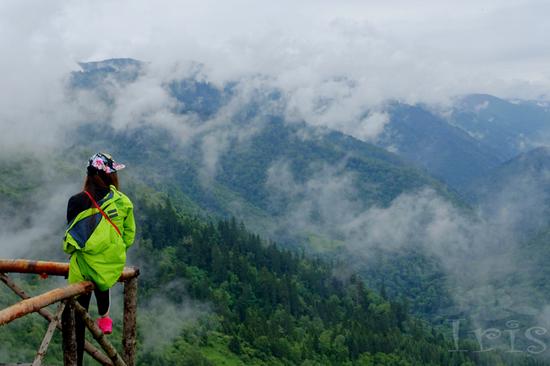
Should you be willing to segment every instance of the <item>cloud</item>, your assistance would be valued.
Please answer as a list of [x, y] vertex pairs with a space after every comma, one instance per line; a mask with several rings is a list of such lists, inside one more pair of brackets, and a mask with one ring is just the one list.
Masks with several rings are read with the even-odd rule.
[[272, 193], [271, 197], [280, 207], [279, 225], [295, 233], [311, 233], [332, 240], [336, 240], [348, 251], [350, 263], [346, 262], [347, 268], [361, 269], [369, 265], [374, 253], [381, 251], [393, 256], [414, 250], [436, 259], [446, 275], [446, 279], [458, 309], [469, 312], [484, 310], [484, 320], [491, 316], [500, 316], [513, 310], [523, 314], [528, 307], [535, 312], [545, 304], [535, 301], [537, 291], [529, 281], [531, 269], [521, 249], [524, 242], [547, 225], [548, 208], [544, 203], [548, 196], [544, 189], [546, 182], [545, 175], [515, 178], [474, 210], [459, 208], [429, 188], [401, 194], [387, 206], [369, 206], [361, 202], [356, 186], [360, 184], [355, 176], [333, 167], [325, 167], [305, 182], [296, 181], [287, 162], [279, 161], [270, 168], [266, 185]]
[[[210, 311], [207, 304], [198, 302], [188, 298], [184, 298], [180, 301], [176, 302], [156, 293], [155, 296], [144, 304], [140, 305], [139, 328], [148, 330], [143, 333], [143, 342], [140, 349], [145, 353], [154, 350], [162, 350], [162, 348], [171, 344], [173, 340], [180, 336], [184, 327], [194, 325], [200, 319], [208, 315]], [[164, 287], [170, 291], [185, 291], [185, 285], [180, 282], [171, 282]]]
[[[12, 179], [19, 185], [16, 189], [8, 187], [8, 192], [12, 190], [16, 192], [18, 198], [9, 199], [10, 194], [2, 191], [0, 193], [9, 197], [0, 201], [0, 238], [1, 256], [5, 258], [22, 258], [46, 260], [65, 260], [66, 258], [62, 250], [62, 241], [66, 220], [66, 204], [70, 196], [78, 191], [80, 182], [75, 180], [67, 171], [60, 172], [59, 166], [52, 166], [51, 161], [37, 156], [13, 157], [10, 163], [16, 165], [19, 172], [5, 171], [1, 172], [3, 182]], [[27, 165], [30, 160], [32, 164]]]
[[[312, 124], [333, 128], [366, 140], [374, 140], [389, 120], [382, 107], [388, 98], [410, 102], [448, 100], [452, 95], [473, 91], [527, 97], [538, 96], [549, 84], [543, 76], [547, 66], [540, 63], [547, 41], [543, 16], [548, 6], [543, 1], [502, 1], [453, 3], [451, 15], [448, 10], [451, 3], [431, 1], [412, 7], [409, 2], [392, 1], [385, 5], [368, 2], [313, 2], [260, 4], [252, 1], [239, 1], [228, 4], [211, 1], [109, 2], [4, 2], [2, 6], [0, 43], [11, 55], [0, 61], [3, 78], [0, 102], [1, 151], [28, 149], [38, 151], [63, 144], [64, 131], [90, 120], [107, 120], [117, 129], [136, 128], [145, 123], [169, 128], [183, 143], [200, 136], [205, 180], [216, 172], [219, 157], [230, 144], [248, 138], [255, 130], [241, 128], [230, 123], [246, 105], [255, 99], [259, 90], [280, 90], [282, 101], [269, 104], [263, 99], [263, 114], [280, 113], [292, 120], [304, 119]], [[116, 85], [109, 91], [114, 101], [111, 105], [89, 91], [67, 96], [66, 83], [70, 71], [77, 69], [77, 61], [95, 60], [117, 56], [132, 57], [148, 62], [145, 71], [136, 81], [127, 85]], [[237, 96], [208, 121], [198, 121], [196, 116], [174, 113], [177, 102], [167, 91], [165, 85], [170, 80], [197, 74], [197, 61], [201, 64], [199, 76], [219, 87], [230, 80], [241, 80]], [[352, 232], [359, 229], [349, 223], [373, 220], [353, 203], [353, 177], [338, 177], [310, 181], [298, 194], [305, 195], [315, 192], [326, 199], [307, 209], [322, 213], [337, 206], [330, 201], [345, 193], [348, 206], [342, 209], [340, 217], [349, 219], [340, 226]], [[381, 227], [374, 227], [372, 236], [388, 234], [397, 244], [408, 231], [375, 234]], [[508, 29], [513, 18], [525, 21], [525, 27]], [[380, 211], [377, 215], [395, 217], [391, 211]], [[499, 31], [504, 31], [511, 42], [503, 42]], [[348, 208], [359, 217], [349, 217]], [[36, 11], [28, 12], [29, 3]], [[528, 40], [527, 50], [521, 40]], [[445, 225], [458, 225], [452, 220]], [[412, 206], [425, 204], [408, 202]]]
[[543, 15], [549, 11], [547, 2], [532, 0], [442, 2], [430, 1], [415, 5], [399, 0], [384, 3], [349, 1], [342, 2], [318, 1], [263, 3], [245, 0], [222, 3], [212, 1], [154, 2], [140, 1], [100, 2], [2, 2], [0, 16], [0, 45], [11, 55], [0, 60], [3, 84], [0, 88], [0, 120], [2, 149], [21, 147], [37, 150], [60, 143], [64, 131], [82, 122], [84, 110], [94, 109], [67, 104], [64, 83], [70, 71], [77, 69], [77, 62], [117, 57], [131, 57], [150, 62], [151, 73], [121, 95], [115, 112], [119, 122], [148, 118], [157, 123], [175, 125], [174, 116], [167, 113], [171, 102], [154, 78], [155, 70], [175, 70], [174, 64], [202, 63], [211, 81], [220, 86], [224, 82], [262, 74], [270, 78], [272, 86], [282, 90], [288, 103], [287, 115], [371, 138], [381, 123], [379, 118], [371, 126], [356, 122], [368, 110], [374, 109], [389, 98], [410, 102], [442, 102], [454, 95], [471, 92], [485, 92], [503, 96], [528, 98], [544, 96], [549, 85], [547, 23]]

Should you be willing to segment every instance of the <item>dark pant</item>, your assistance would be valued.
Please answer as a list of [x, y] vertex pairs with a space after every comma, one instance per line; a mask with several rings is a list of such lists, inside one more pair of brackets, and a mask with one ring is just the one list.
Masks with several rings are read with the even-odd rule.
[[[79, 315], [75, 317], [76, 329], [76, 337], [78, 357], [78, 366], [82, 366], [83, 362], [83, 358], [85, 339], [85, 324]], [[106, 314], [109, 310], [110, 304], [110, 290], [100, 291], [96, 289], [94, 292], [96, 298], [98, 309], [98, 313], [102, 316]], [[78, 303], [82, 306], [88, 311], [91, 298], [91, 293], [80, 295], [77, 299]]]

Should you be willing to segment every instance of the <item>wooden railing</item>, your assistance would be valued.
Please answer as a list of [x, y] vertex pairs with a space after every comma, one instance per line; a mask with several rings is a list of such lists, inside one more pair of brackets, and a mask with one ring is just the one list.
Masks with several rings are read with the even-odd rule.
[[[102, 348], [105, 354], [89, 342], [85, 342], [85, 351], [102, 365], [117, 366], [135, 366], [136, 344], [137, 284], [139, 269], [133, 267], [125, 267], [119, 281], [124, 283], [124, 310], [122, 339], [124, 354], [122, 358], [94, 322], [84, 307], [74, 300], [76, 296], [94, 291], [94, 283], [86, 281], [52, 290], [37, 296], [31, 297], [10, 278], [6, 273], [31, 273], [46, 276], [68, 276], [69, 263], [22, 260], [8, 260], [0, 259], [0, 280], [23, 300], [11, 306], [0, 311], [0, 327], [16, 319], [31, 313], [37, 312], [50, 323], [32, 364], [26, 365], [40, 366], [56, 329], [61, 329], [63, 338], [64, 366], [77, 366], [75, 323], [75, 316], [81, 317], [94, 338]], [[59, 303], [57, 310], [54, 315], [44, 308], [55, 303]]]

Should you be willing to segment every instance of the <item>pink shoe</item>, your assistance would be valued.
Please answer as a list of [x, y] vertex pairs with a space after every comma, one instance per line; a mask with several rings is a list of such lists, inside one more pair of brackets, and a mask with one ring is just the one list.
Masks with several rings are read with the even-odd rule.
[[101, 317], [96, 320], [98, 327], [101, 329], [104, 334], [111, 334], [112, 332], [112, 323], [113, 323], [112, 319], [108, 316], [104, 317]]

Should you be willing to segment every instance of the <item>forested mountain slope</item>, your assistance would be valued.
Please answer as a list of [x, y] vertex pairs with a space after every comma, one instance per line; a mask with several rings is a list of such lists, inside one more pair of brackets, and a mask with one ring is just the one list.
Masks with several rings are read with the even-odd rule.
[[[480, 308], [464, 306], [455, 311], [457, 303], [480, 300], [486, 308], [503, 308], [518, 301], [516, 290], [525, 295], [535, 283], [542, 284], [544, 276], [534, 277], [504, 261], [491, 265], [495, 252], [505, 260], [518, 259], [518, 268], [534, 259], [521, 249], [544, 242], [544, 233], [535, 241], [500, 244], [499, 239], [516, 238], [503, 228], [511, 220], [489, 220], [467, 204], [448, 186], [430, 175], [464, 180], [454, 184], [465, 186], [482, 172], [490, 172], [500, 157], [473, 135], [447, 122], [421, 106], [396, 105], [387, 132], [387, 148], [393, 151], [399, 141], [401, 156], [337, 131], [309, 125], [306, 121], [289, 120], [280, 109], [285, 97], [275, 89], [245, 86], [245, 81], [216, 84], [199, 75], [169, 78], [154, 86], [141, 61], [125, 59], [82, 64], [82, 71], [74, 73], [67, 87], [68, 98], [100, 112], [68, 129], [57, 152], [37, 156], [13, 155], [0, 162], [0, 204], [3, 242], [10, 243], [6, 252], [44, 259], [65, 259], [53, 249], [63, 229], [65, 199], [80, 189], [86, 159], [97, 150], [107, 150], [129, 167], [121, 175], [123, 187], [135, 200], [142, 236], [130, 260], [154, 271], [143, 273], [143, 325], [150, 328], [169, 306], [171, 317], [190, 321], [160, 327], [173, 330], [160, 346], [144, 334], [140, 356], [143, 364], [219, 364], [223, 358], [230, 364], [404, 364], [535, 364], [539, 361], [506, 357], [501, 353], [449, 353], [448, 316], [468, 318]], [[534, 153], [536, 164], [524, 163], [529, 168], [510, 171], [513, 177], [545, 166], [545, 154]], [[541, 310], [544, 304], [545, 287], [530, 299]], [[495, 206], [495, 213], [517, 212], [516, 206]], [[437, 331], [414, 317], [420, 314], [424, 319], [437, 320]], [[21, 322], [12, 331], [21, 332], [34, 324]], [[527, 217], [512, 223], [519, 226], [536, 222]], [[130, 97], [138, 100], [132, 107], [121, 110]], [[147, 102], [161, 100], [160, 113]], [[537, 314], [532, 312], [521, 319], [530, 323]], [[251, 234], [240, 221], [260, 235]], [[466, 276], [473, 282], [460, 282]]]
[[[303, 254], [283, 250], [251, 233], [235, 220], [214, 222], [179, 212], [165, 196], [131, 184], [126, 192], [133, 197], [141, 236], [130, 252], [130, 261], [143, 267], [140, 287], [141, 321], [152, 321], [141, 330], [140, 365], [214, 365], [222, 363], [239, 365], [334, 364], [382, 365], [437, 364], [461, 365], [471, 358], [467, 355], [446, 352], [451, 345], [423, 323], [410, 317], [406, 304], [384, 299], [367, 289], [358, 276], [338, 281], [333, 275], [332, 267], [323, 261], [305, 258]], [[45, 323], [36, 315], [15, 321], [2, 329], [0, 354], [4, 363], [31, 357], [40, 340]], [[184, 307], [191, 301], [204, 304], [206, 310], [195, 316], [197, 322], [163, 318], [162, 310], [168, 303]], [[165, 324], [175, 321], [182, 326], [171, 337], [163, 340], [158, 348], [149, 344], [148, 331], [161, 331]], [[63, 279], [42, 281], [32, 276], [22, 276], [17, 280], [25, 282], [31, 293], [44, 291], [44, 286], [62, 285]], [[56, 337], [47, 361], [54, 363], [60, 358], [59, 337]], [[17, 300], [4, 289], [0, 304], [4, 306]], [[55, 241], [43, 244], [55, 253]], [[120, 311], [120, 305], [115, 304], [113, 312]], [[113, 337], [120, 337], [118, 326]]]
[[537, 101], [525, 101], [519, 100], [511, 101], [484, 94], [471, 94], [457, 99], [449, 118], [451, 123], [467, 131], [482, 143], [496, 151], [501, 158], [505, 160], [511, 159], [517, 155], [528, 151], [542, 144], [548, 139], [550, 131], [550, 109], [548, 103]]
[[550, 170], [550, 149], [546, 147], [539, 147], [521, 154], [505, 162], [478, 179], [471, 181], [468, 186], [468, 191], [478, 199], [486, 199], [491, 197], [491, 195], [497, 194], [510, 185], [515, 180], [531, 180], [533, 184], [548, 185], [548, 173]]
[[[431, 188], [456, 203], [460, 201], [454, 192], [421, 168], [417, 168], [396, 155], [373, 145], [335, 131], [311, 126], [301, 121], [288, 121], [272, 106], [285, 102], [276, 90], [258, 88], [244, 93], [236, 82], [220, 87], [198, 78], [171, 79], [163, 86], [174, 102], [172, 112], [184, 119], [167, 128], [153, 125], [145, 120], [123, 130], [111, 126], [113, 116], [107, 113], [104, 120], [82, 125], [67, 139], [73, 143], [65, 151], [90, 151], [108, 146], [113, 153], [134, 167], [134, 171], [149, 183], [183, 192], [195, 205], [216, 215], [235, 215], [241, 217], [252, 227], [270, 235], [288, 236], [284, 229], [276, 226], [271, 219], [288, 215], [292, 202], [302, 199], [301, 186], [327, 178], [347, 180], [355, 201], [366, 208], [374, 205], [385, 206], [402, 193]], [[137, 64], [131, 64], [130, 71], [120, 74], [119, 68], [127, 64], [126, 60], [107, 60], [72, 75], [71, 91], [77, 94], [83, 91], [96, 93], [112, 107], [111, 83], [121, 78], [121, 88], [133, 79], [123, 76], [134, 71]]]
[[[211, 302], [215, 313], [217, 328], [190, 330], [169, 347], [168, 355], [174, 355], [194, 344], [205, 359], [214, 359], [224, 352], [231, 352], [236, 364], [254, 364], [411, 365], [466, 365], [471, 363], [480, 365], [517, 364], [531, 364], [531, 360], [518, 358], [513, 361], [496, 353], [489, 354], [449, 352], [451, 346], [442, 336], [420, 321], [409, 316], [406, 303], [387, 300], [365, 288], [360, 277], [354, 275], [342, 280], [335, 279], [331, 266], [322, 261], [309, 259], [295, 253], [279, 249], [272, 243], [266, 246], [258, 236], [250, 233], [234, 220], [222, 221], [214, 224], [179, 215], [168, 201], [160, 205], [141, 205], [145, 219], [143, 232], [144, 244], [139, 252], [150, 261], [163, 264], [144, 283], [145, 291], [155, 291], [160, 282], [183, 278], [189, 280], [186, 289], [191, 297]], [[152, 353], [141, 356], [150, 364], [155, 364], [165, 357]], [[470, 350], [473, 345], [466, 342], [463, 346]], [[176, 298], [181, 294], [171, 293]]]
[[[112, 119], [117, 116], [107, 114], [104, 120], [81, 125], [67, 140], [72, 142], [65, 151], [76, 152], [84, 159], [95, 150], [108, 147], [112, 153], [131, 167], [127, 173], [157, 189], [169, 192], [174, 200], [198, 212], [207, 212], [218, 217], [237, 216], [254, 230], [288, 247], [303, 247], [314, 252], [324, 252], [327, 258], [345, 253], [346, 233], [341, 232], [341, 226], [371, 207], [385, 207], [402, 194], [431, 189], [445, 199], [461, 207], [465, 206], [455, 192], [433, 177], [422, 167], [417, 167], [396, 155], [372, 144], [335, 131], [285, 119], [277, 107], [285, 102], [283, 96], [275, 90], [260, 88], [244, 92], [238, 82], [218, 86], [198, 76], [167, 80], [163, 87], [172, 102], [170, 111], [180, 118], [167, 128], [140, 120], [126, 128], [117, 128]], [[447, 298], [442, 280], [432, 284], [419, 278], [434, 276], [431, 269], [425, 274], [422, 266], [410, 271], [416, 274], [412, 280], [387, 284], [391, 293], [405, 291], [414, 309], [426, 314], [436, 307], [435, 302], [445, 303]], [[116, 101], [110, 91], [111, 85], [117, 78], [107, 76], [120, 66], [118, 61], [108, 61], [100, 70], [95, 67], [73, 74], [72, 92], [94, 92], [107, 101], [107, 107], [116, 109]], [[421, 253], [416, 252], [412, 261], [409, 254], [397, 255], [393, 252], [391, 261], [379, 261], [369, 268], [369, 280], [377, 286], [388, 267], [413, 266], [426, 260]], [[437, 294], [421, 301], [416, 294], [429, 288]], [[122, 77], [121, 88], [132, 87], [132, 79]]]
[[400, 103], [393, 103], [386, 109], [390, 119], [385, 126], [383, 132], [377, 139], [379, 145], [391, 150], [402, 157], [424, 168], [456, 189], [462, 189], [469, 181], [486, 173], [500, 164], [503, 160], [496, 151], [470, 135], [462, 129], [452, 125], [445, 119], [434, 114], [425, 107], [419, 105], [413, 106]]
[[[308, 258], [304, 253], [282, 249], [250, 232], [235, 219], [216, 221], [181, 211], [171, 202], [166, 193], [156, 192], [139, 182], [126, 180], [124, 189], [134, 200], [140, 237], [130, 252], [129, 263], [142, 267], [140, 282], [140, 322], [139, 365], [146, 365], [326, 365], [470, 365], [530, 365], [535, 363], [517, 356], [511, 359], [500, 353], [475, 353], [476, 344], [464, 337], [459, 346], [473, 352], [447, 352], [454, 347], [447, 332], [445, 336], [411, 315], [406, 300], [386, 298], [367, 288], [359, 275], [335, 276], [335, 266], [321, 259]], [[40, 340], [46, 325], [40, 318], [33, 316], [15, 321], [0, 332], [2, 361], [19, 361], [31, 357]], [[40, 280], [36, 277], [24, 276], [18, 279], [32, 293], [38, 293], [49, 287], [62, 285], [63, 279]], [[30, 253], [42, 259], [62, 259], [59, 236], [42, 243], [44, 251]], [[115, 291], [113, 313], [117, 325], [113, 339], [120, 337], [120, 305]], [[59, 337], [56, 337], [47, 361], [54, 364], [60, 357]], [[17, 300], [5, 290], [0, 302], [3, 307]], [[12, 197], [26, 197], [19, 188], [13, 188]], [[33, 194], [41, 193], [39, 185], [30, 189]], [[17, 200], [3, 195], [4, 202]], [[74, 173], [67, 169], [66, 180]], [[44, 167], [36, 164], [38, 173]]]
[[545, 146], [550, 134], [550, 109], [547, 102], [515, 100], [511, 101], [484, 94], [471, 94], [455, 98], [449, 106], [441, 107], [420, 104], [412, 105], [396, 102], [389, 103], [382, 109], [389, 119], [381, 132], [374, 140], [376, 144], [392, 151], [418, 166], [423, 167], [431, 173], [462, 193], [466, 192], [471, 182], [487, 174], [506, 161], [539, 146]]

